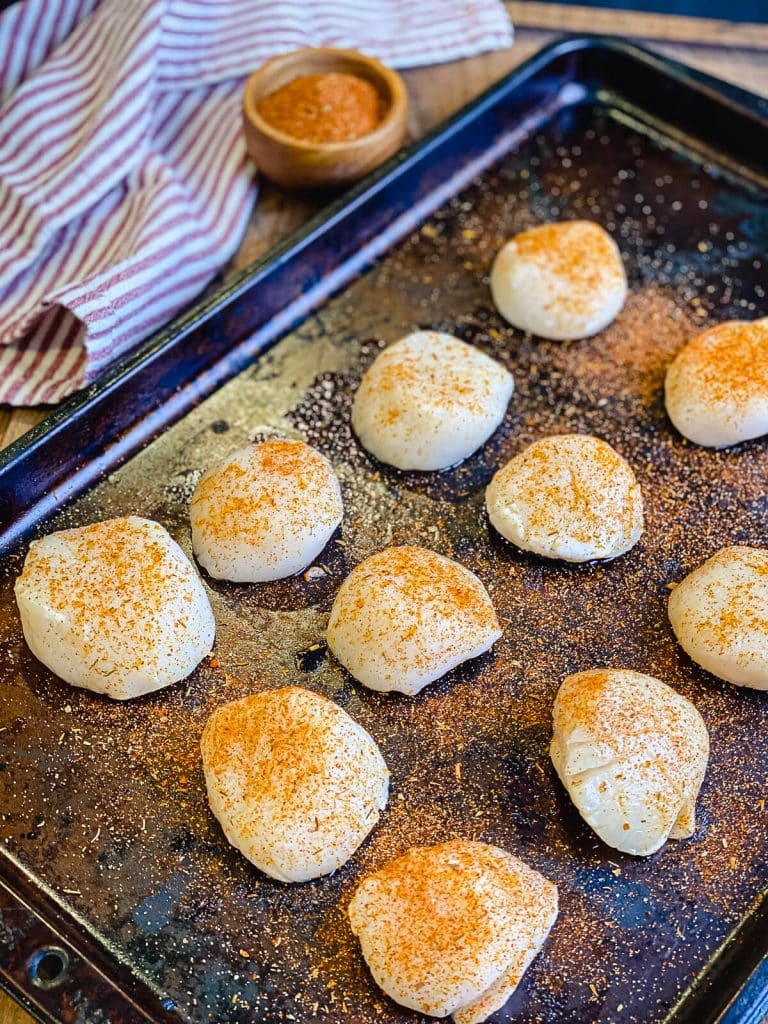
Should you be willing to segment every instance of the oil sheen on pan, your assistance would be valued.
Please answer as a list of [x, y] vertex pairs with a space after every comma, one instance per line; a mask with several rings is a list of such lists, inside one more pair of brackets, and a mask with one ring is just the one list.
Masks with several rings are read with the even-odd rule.
[[[693, 665], [676, 645], [666, 617], [667, 588], [725, 543], [764, 544], [768, 522], [768, 449], [763, 441], [715, 452], [686, 444], [665, 418], [662, 389], [665, 366], [688, 337], [706, 322], [765, 314], [766, 210], [747, 184], [706, 169], [600, 107], [565, 111], [547, 129], [450, 203], [366, 276], [58, 519], [58, 527], [131, 512], [160, 520], [189, 553], [187, 502], [204, 468], [251, 439], [278, 431], [302, 437], [328, 455], [341, 479], [346, 518], [310, 577], [242, 587], [206, 579], [219, 626], [215, 653], [186, 682], [122, 707], [71, 689], [42, 669], [24, 646], [11, 592], [22, 553], [6, 562], [0, 580], [0, 670], [3, 759], [1, 836], [7, 848], [76, 909], [137, 973], [165, 991], [185, 1020], [391, 1023], [420, 1019], [386, 1000], [373, 985], [345, 919], [345, 907], [360, 876], [410, 847], [456, 837], [477, 838], [509, 849], [558, 884], [562, 909], [549, 941], [496, 1021], [658, 1022], [768, 882], [765, 786], [768, 762], [765, 697], [720, 683]], [[379, 825], [352, 860], [332, 876], [292, 888], [271, 882], [228, 846], [207, 808], [198, 745], [206, 715], [226, 700], [292, 682], [332, 697], [375, 737], [392, 772], [391, 799]], [[600, 665], [632, 668], [666, 680], [695, 702], [711, 730], [712, 752], [693, 840], [670, 843], [649, 859], [632, 859], [602, 845], [573, 809], [548, 760], [552, 701], [566, 674]], [[466, 664], [413, 699], [374, 693], [357, 685], [323, 650], [324, 629], [335, 591], [352, 566], [385, 544], [429, 546], [464, 563], [488, 585], [505, 633], [491, 653]], [[418, 326], [450, 331], [501, 360], [514, 374], [516, 391], [501, 430], [460, 468], [440, 474], [404, 474], [377, 464], [359, 447], [348, 425], [353, 389], [381, 346]], [[542, 435], [585, 431], [605, 438], [630, 461], [644, 491], [647, 530], [635, 549], [613, 563], [569, 566], [522, 555], [492, 532], [483, 509], [483, 490], [497, 466]], [[632, 295], [616, 322], [593, 339], [568, 344], [531, 340], [505, 325], [491, 305], [487, 279], [492, 257], [510, 234], [559, 216], [594, 218], [612, 232], [626, 257]]]

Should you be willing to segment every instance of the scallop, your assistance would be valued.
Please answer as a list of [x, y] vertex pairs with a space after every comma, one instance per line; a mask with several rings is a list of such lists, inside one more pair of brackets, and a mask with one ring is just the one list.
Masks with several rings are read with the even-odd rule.
[[244, 583], [272, 581], [294, 575], [309, 566], [321, 553], [342, 520], [343, 506], [339, 483], [330, 462], [302, 440], [272, 439], [235, 452], [204, 474], [193, 495], [190, 508], [193, 550], [200, 564], [215, 578]]
[[448, 334], [434, 331], [417, 331], [395, 342], [382, 352], [365, 374], [355, 396], [352, 412], [352, 426], [363, 447], [379, 460], [402, 470], [440, 470], [459, 464], [486, 442], [501, 423], [514, 388], [513, 377], [503, 366], [477, 349]]
[[498, 532], [521, 549], [549, 558], [573, 562], [615, 558], [632, 548], [643, 532], [643, 504], [641, 491], [632, 469], [622, 456], [603, 440], [589, 435], [554, 435], [537, 441], [515, 457], [496, 473], [486, 491], [486, 505], [490, 521]]
[[496, 847], [475, 841], [455, 840], [434, 846], [414, 848], [361, 881], [347, 909], [351, 927], [360, 942], [362, 953], [376, 983], [395, 1001], [408, 1008], [437, 1018], [452, 1015], [456, 1024], [479, 1024], [501, 1008], [514, 991], [551, 930], [558, 912], [557, 887], [513, 855]]
[[695, 804], [708, 762], [709, 744], [707, 728], [694, 705], [668, 685], [651, 676], [624, 669], [596, 669], [567, 676], [557, 694], [553, 711], [553, 736], [550, 752], [554, 768], [582, 817], [606, 844], [631, 855], [646, 856], [658, 850], [669, 839], [689, 838], [695, 830]]
[[669, 418], [681, 434], [698, 445], [720, 448], [768, 434], [768, 317], [754, 321], [731, 321], [723, 323], [693, 337], [678, 354], [667, 371], [665, 383], [665, 401]]
[[577, 220], [539, 225], [515, 236], [500, 250], [493, 264], [490, 283], [493, 300], [499, 312], [512, 326], [552, 341], [591, 337], [610, 324], [622, 309], [627, 296], [627, 281], [619, 249], [611, 237], [600, 225], [590, 221]]
[[328, 648], [360, 683], [377, 691], [397, 691], [411, 696], [461, 663], [485, 653], [501, 635], [498, 619], [485, 587], [473, 573], [455, 561], [427, 549], [411, 546], [388, 547], [359, 563], [343, 583], [332, 606], [327, 635]]
[[723, 548], [688, 575], [670, 594], [668, 608], [670, 622], [679, 643], [692, 660], [714, 675], [730, 683], [759, 690], [768, 690], [768, 549], [737, 545]]
[[130, 515], [54, 533], [32, 543], [14, 589], [25, 639], [33, 654], [54, 673], [68, 683], [120, 700], [131, 699], [162, 688], [187, 677], [214, 645], [215, 625], [212, 608], [195, 569], [180, 547], [159, 523]]
[[253, 695], [223, 705], [210, 716], [202, 733], [201, 748], [209, 803], [229, 842], [264, 873], [280, 882], [301, 882], [331, 873], [347, 862], [376, 824], [388, 800], [389, 770], [373, 738], [341, 708], [326, 698], [299, 687], [292, 686]]

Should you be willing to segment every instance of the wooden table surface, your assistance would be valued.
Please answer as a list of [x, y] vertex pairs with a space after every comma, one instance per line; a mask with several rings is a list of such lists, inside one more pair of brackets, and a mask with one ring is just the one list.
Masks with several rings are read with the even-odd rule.
[[[663, 53], [768, 97], [768, 54], [765, 49], [743, 47], [743, 41], [751, 38], [748, 33], [690, 19], [676, 19], [682, 26], [661, 15], [613, 15], [604, 11], [599, 12], [600, 24], [595, 23], [596, 12], [581, 8], [566, 8], [551, 4], [523, 4], [511, 2], [507, 5], [513, 17], [530, 22], [532, 10], [540, 8], [541, 24], [558, 25], [558, 31], [518, 28], [513, 48], [435, 67], [416, 69], [405, 73], [411, 104], [409, 128], [412, 137], [417, 138], [563, 31], [609, 31], [619, 35], [632, 36]], [[269, 249], [271, 245], [304, 222], [317, 208], [307, 200], [299, 200], [266, 184], [262, 189], [254, 216], [235, 261], [237, 268], [245, 266]], [[10, 444], [45, 414], [36, 408], [13, 410], [0, 406], [0, 448]], [[31, 1018], [0, 992], [0, 1024], [31, 1024]], [[768, 42], [768, 28], [754, 35], [755, 46]], [[708, 42], [669, 42], [670, 33], [689, 40], [701, 39]], [[723, 40], [721, 45], [711, 45], [711, 39]]]

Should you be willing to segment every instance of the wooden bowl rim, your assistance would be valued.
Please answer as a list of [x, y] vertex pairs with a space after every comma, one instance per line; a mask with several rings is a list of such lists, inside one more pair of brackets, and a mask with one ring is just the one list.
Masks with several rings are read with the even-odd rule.
[[[284, 146], [309, 152], [335, 153], [340, 156], [361, 149], [365, 149], [390, 133], [393, 125], [405, 117], [407, 109], [407, 91], [402, 77], [393, 69], [374, 58], [353, 49], [325, 47], [305, 47], [270, 58], [248, 77], [243, 91], [243, 113], [252, 126], [263, 135]], [[365, 67], [387, 86], [391, 99], [387, 110], [379, 125], [371, 131], [353, 140], [338, 142], [313, 142], [301, 139], [275, 128], [258, 113], [252, 94], [254, 83], [267, 77], [289, 59], [295, 62], [298, 55], [322, 55], [344, 59]], [[305, 73], [297, 61], [296, 78]]]

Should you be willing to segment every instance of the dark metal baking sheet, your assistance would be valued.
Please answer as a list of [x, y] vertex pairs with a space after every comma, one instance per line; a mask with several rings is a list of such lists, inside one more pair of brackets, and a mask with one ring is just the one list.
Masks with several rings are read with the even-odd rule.
[[[765, 994], [759, 975], [745, 988], [740, 1007], [732, 998], [764, 954], [768, 843], [765, 808], [768, 742], [766, 697], [721, 684], [689, 662], [674, 643], [665, 615], [667, 586], [724, 543], [766, 543], [768, 450], [759, 440], [721, 453], [687, 446], [666, 421], [661, 395], [664, 367], [690, 332], [710, 321], [765, 312], [768, 128], [740, 94], [723, 99], [711, 84], [623, 44], [576, 40], [555, 48], [503, 83], [419, 149], [363, 189], [303, 246], [303, 258], [263, 265], [260, 279], [299, 281], [333, 267], [332, 253], [388, 246], [389, 254], [237, 377], [255, 343], [222, 358], [228, 329], [246, 321], [255, 295], [243, 279], [228, 311], [190, 328], [200, 355], [207, 330], [215, 346], [207, 377], [187, 387], [188, 367], [160, 345], [108, 386], [121, 401], [158, 378], [154, 368], [166, 358], [190, 402], [230, 374], [231, 380], [51, 522], [40, 522], [49, 507], [29, 481], [18, 511], [38, 531], [134, 511], [160, 520], [189, 551], [186, 503], [204, 466], [252, 437], [278, 430], [301, 435], [330, 455], [343, 483], [346, 522], [321, 558], [325, 576], [245, 588], [207, 580], [220, 628], [215, 652], [186, 683], [124, 706], [68, 688], [40, 666], [24, 646], [11, 592], [24, 550], [17, 544], [0, 566], [0, 836], [4, 883], [134, 1001], [133, 1013], [186, 1021], [416, 1021], [375, 990], [346, 924], [343, 909], [359, 876], [410, 845], [470, 835], [510, 848], [559, 883], [562, 913], [547, 945], [497, 1022], [702, 1022], [757, 1009]], [[225, 700], [288, 680], [333, 696], [376, 737], [393, 773], [391, 805], [360, 853], [333, 877], [291, 888], [267, 880], [227, 846], [206, 806], [197, 745], [206, 714]], [[695, 701], [711, 728], [712, 755], [694, 840], [670, 844], [648, 860], [634, 860], [602, 846], [580, 820], [554, 777], [547, 755], [552, 698], [565, 673], [599, 664], [623, 665], [659, 675]], [[361, 689], [320, 649], [334, 591], [355, 562], [385, 544], [407, 540], [451, 554], [480, 574], [492, 593], [506, 633], [492, 653], [457, 670], [413, 700]], [[503, 426], [485, 448], [459, 469], [438, 475], [401, 474], [376, 464], [360, 450], [347, 424], [353, 387], [380, 347], [418, 324], [450, 330], [505, 362], [518, 386]], [[594, 432], [615, 444], [634, 464], [646, 498], [647, 532], [635, 550], [612, 564], [570, 567], [523, 556], [493, 534], [482, 511], [483, 489], [495, 467], [538, 436], [566, 430]], [[504, 324], [491, 307], [486, 280], [491, 259], [505, 237], [534, 222], [569, 216], [593, 217], [612, 230], [626, 257], [633, 294], [617, 323], [594, 339], [567, 345], [526, 338]], [[136, 446], [148, 430], [124, 424], [123, 442], [64, 478], [61, 493], [71, 494]], [[40, 467], [74, 430], [64, 422], [35, 448], [15, 452], [7, 481], [31, 452]], [[107, 421], [109, 404], [96, 393], [73, 420], [90, 431]], [[396, 224], [373, 242], [363, 226], [369, 200]], [[154, 414], [153, 432], [185, 410], [183, 397]], [[463, 174], [477, 179], [456, 195]]]

